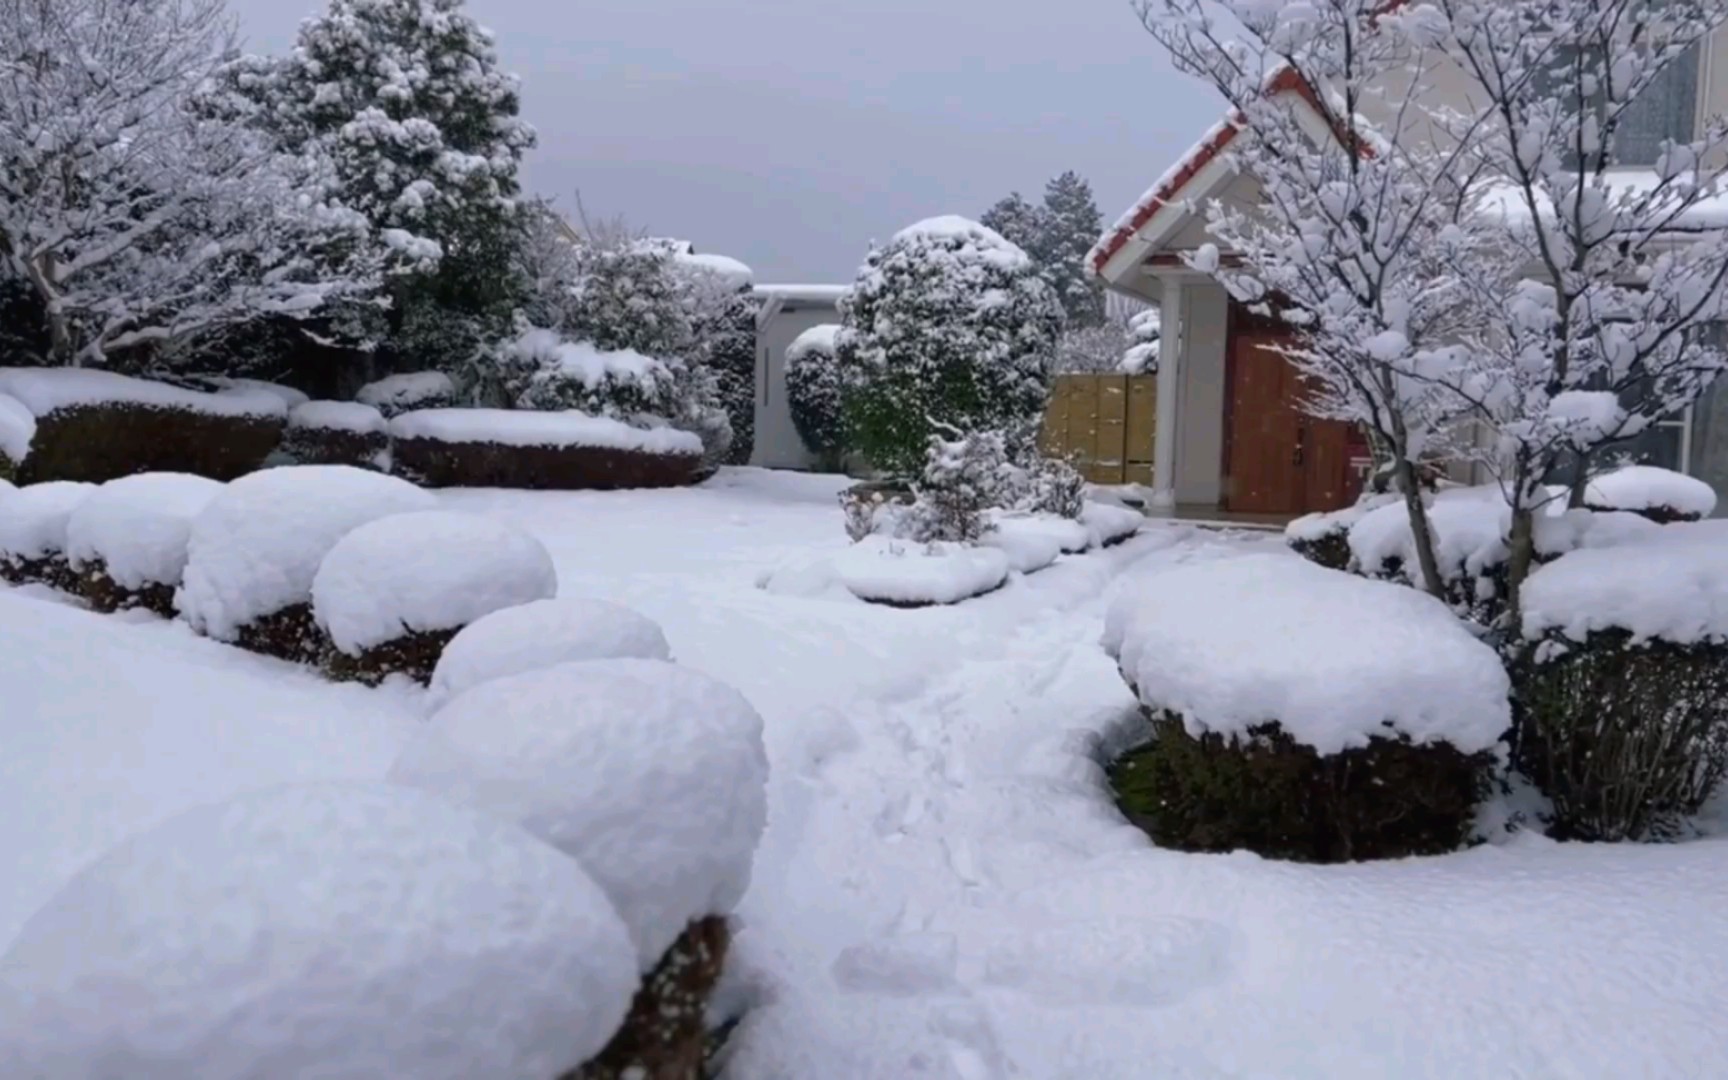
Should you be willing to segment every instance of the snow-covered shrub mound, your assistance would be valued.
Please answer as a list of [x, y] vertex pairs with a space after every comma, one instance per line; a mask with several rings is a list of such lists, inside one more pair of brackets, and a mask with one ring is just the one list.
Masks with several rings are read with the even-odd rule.
[[453, 382], [448, 375], [436, 370], [391, 375], [363, 386], [356, 394], [356, 401], [376, 409], [388, 419], [415, 410], [450, 407], [456, 403], [456, 393]]
[[138, 605], [169, 618], [174, 615], [174, 594], [181, 581], [187, 558], [192, 522], [223, 489], [223, 484], [207, 478], [177, 473], [144, 473], [107, 482], [83, 500], [67, 521], [66, 558], [80, 582], [82, 592], [95, 610], [109, 612]]
[[1465, 840], [1496, 746], [1510, 724], [1508, 678], [1495, 652], [1475, 638], [1443, 604], [1415, 590], [1332, 571], [1292, 555], [1258, 555], [1177, 566], [1144, 579], [1110, 607], [1104, 643], [1153, 722], [1153, 740], [1116, 761], [1111, 776], [1126, 812], [1161, 844], [1195, 850], [1249, 849], [1271, 856], [1324, 862], [1450, 851]]
[[661, 660], [619, 659], [574, 662], [485, 682], [452, 699], [413, 739], [391, 771], [391, 779], [474, 805], [511, 820], [578, 860], [609, 895], [630, 929], [641, 969], [647, 971], [693, 919], [732, 911], [748, 886], [753, 855], [765, 824], [767, 767], [759, 716], [743, 695], [710, 677]]
[[1555, 835], [1588, 839], [1663, 838], [1674, 836], [1728, 777], [1728, 521], [1653, 526], [1640, 534], [1622, 532], [1600, 546], [1582, 546], [1537, 569], [1523, 587], [1523, 634], [1535, 648], [1519, 673], [1523, 710], [1518, 744], [1520, 765], [1553, 802]]
[[393, 515], [361, 525], [337, 541], [324, 558], [311, 585], [314, 618], [331, 645], [325, 666], [334, 677], [376, 682], [395, 672], [423, 682], [428, 682], [446, 644], [465, 626], [500, 610], [553, 597], [557, 590], [557, 575], [550, 555], [536, 538], [511, 526], [480, 516], [433, 510]]
[[827, 468], [836, 470], [845, 451], [842, 374], [837, 355], [837, 339], [842, 327], [836, 324], [823, 324], [804, 331], [788, 346], [785, 356], [785, 372], [787, 403], [795, 428], [806, 447]]
[[1600, 475], [1589, 481], [1584, 502], [1592, 509], [1628, 511], [1644, 515], [1657, 522], [1694, 521], [1711, 516], [1716, 507], [1717, 499], [1714, 489], [1702, 480], [1674, 471], [1646, 465], [1633, 465]]
[[274, 396], [281, 400], [285, 408], [290, 411], [296, 407], [309, 401], [310, 395], [297, 389], [266, 380], [218, 375], [206, 375], [195, 374], [177, 377], [177, 381], [196, 389], [218, 392], [242, 393], [259, 392]]
[[1285, 527], [1285, 542], [1298, 554], [1329, 569], [1344, 570], [1350, 568], [1352, 555], [1349, 544], [1349, 532], [1368, 513], [1394, 503], [1402, 505], [1401, 496], [1392, 494], [1365, 494], [1356, 504], [1338, 511], [1313, 513], [1297, 518]]
[[676, 373], [669, 364], [632, 350], [603, 350], [587, 342], [568, 342], [552, 331], [533, 327], [498, 349], [492, 359], [493, 377], [498, 380], [498, 393], [515, 409], [537, 411], [573, 411], [625, 421], [641, 416], [669, 416], [675, 411]]
[[389, 443], [388, 424], [381, 412], [372, 406], [356, 402], [310, 401], [294, 407], [289, 415], [281, 449], [296, 463], [306, 465], [343, 465], [387, 471]]
[[430, 487], [466, 486], [569, 490], [665, 487], [693, 483], [705, 450], [699, 436], [667, 426], [636, 427], [611, 419], [574, 412], [532, 412], [485, 409], [437, 409], [405, 414], [391, 421], [392, 451], [396, 471]]
[[959, 217], [939, 217], [913, 225], [871, 254], [841, 308], [844, 328], [836, 345], [844, 375], [847, 438], [876, 468], [898, 477], [914, 475], [923, 464], [930, 437], [938, 431], [1018, 430], [1036, 425], [1046, 405], [1062, 318], [1061, 306], [1029, 256], [993, 230]]
[[658, 623], [623, 605], [585, 598], [556, 598], [524, 603], [485, 615], [466, 626], [445, 647], [430, 681], [433, 697], [441, 702], [482, 683], [575, 661], [614, 659], [671, 660], [671, 650]]
[[73, 480], [99, 483], [142, 471], [185, 472], [225, 481], [258, 468], [279, 444], [287, 411], [280, 395], [242, 388], [213, 394], [87, 368], [0, 368], [0, 394], [18, 403], [33, 421], [24, 458], [13, 458], [23, 417], [12, 406], [0, 405], [0, 452], [12, 460], [16, 480], [27, 481]]
[[36, 430], [36, 418], [21, 402], [7, 394], [0, 393], [0, 479], [9, 482], [28, 455]]
[[996, 514], [987, 516], [987, 530], [979, 542], [983, 546], [1000, 550], [1008, 557], [1011, 570], [1023, 574], [1034, 573], [1053, 564], [1069, 546], [1077, 531], [1082, 550], [1090, 540], [1084, 526], [1071, 519], [1048, 515]]
[[278, 1077], [551, 1078], [594, 1056], [622, 1022], [637, 984], [636, 956], [617, 912], [580, 865], [507, 821], [409, 788], [380, 784], [319, 784], [278, 788], [187, 811], [129, 840], [80, 872], [30, 920], [0, 964], [0, 1073], [17, 1077], [95, 1078]]
[[1096, 501], [1087, 501], [1078, 520], [1087, 530], [1092, 547], [1110, 547], [1124, 542], [1136, 535], [1147, 522], [1144, 514], [1132, 508]]
[[96, 489], [95, 485], [75, 482], [50, 482], [17, 487], [0, 506], [0, 577], [15, 583], [40, 582], [68, 591], [77, 591], [78, 582], [67, 561], [65, 553], [68, 522], [72, 514]]
[[183, 583], [176, 596], [176, 608], [196, 631], [246, 648], [293, 660], [314, 661], [323, 653], [320, 636], [312, 616], [311, 585], [326, 554], [347, 532], [383, 516], [437, 508], [435, 497], [402, 480], [346, 466], [292, 466], [255, 473], [231, 483], [193, 522]]
[[1009, 535], [1011, 543], [1025, 537], [1028, 544], [1034, 534], [1046, 537], [1055, 542], [1061, 554], [1080, 554], [1097, 545], [1091, 529], [1078, 520], [1053, 514], [992, 511], [986, 514], [986, 520], [991, 532], [986, 534], [987, 543], [993, 534]]
[[889, 606], [911, 608], [952, 604], [997, 590], [1007, 581], [1012, 561], [1003, 550], [942, 541], [928, 542], [901, 540], [879, 535], [865, 537], [835, 557], [833, 565], [845, 588], [860, 599]]

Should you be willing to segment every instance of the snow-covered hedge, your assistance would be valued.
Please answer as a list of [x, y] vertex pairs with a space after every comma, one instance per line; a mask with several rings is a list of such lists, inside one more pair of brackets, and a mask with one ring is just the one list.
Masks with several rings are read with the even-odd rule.
[[141, 606], [168, 618], [174, 615], [174, 593], [180, 584], [186, 563], [192, 522], [223, 489], [223, 485], [207, 478], [177, 473], [144, 473], [107, 482], [87, 497], [71, 514], [67, 523], [66, 557], [86, 599], [96, 611], [109, 612]]
[[281, 450], [295, 463], [306, 465], [343, 465], [387, 471], [389, 443], [388, 424], [382, 413], [375, 407], [357, 402], [309, 401], [293, 407], [289, 415]]
[[71, 515], [96, 489], [95, 485], [77, 482], [48, 482], [20, 487], [8, 494], [0, 508], [0, 577], [15, 583], [41, 582], [66, 591], [77, 591], [78, 580], [71, 570], [65, 554], [68, 524]]
[[582, 866], [510, 822], [411, 788], [379, 783], [289, 785], [189, 810], [121, 844], [81, 871], [29, 920], [0, 963], [0, 1053], [10, 1077], [413, 1077], [420, 1080], [558, 1076], [599, 1053], [623, 1021], [638, 983], [636, 953], [614, 906]]
[[1112, 776], [1127, 811], [1162, 844], [1202, 850], [1250, 849], [1269, 855], [1326, 862], [1452, 850], [1465, 839], [1498, 743], [1510, 725], [1509, 680], [1494, 650], [1478, 641], [1443, 604], [1412, 589], [1328, 570], [1291, 555], [1261, 555], [1181, 565], [1150, 576], [1116, 600], [1108, 614], [1104, 643], [1153, 722], [1153, 739], [1117, 762]]
[[1694, 521], [1709, 517], [1716, 509], [1717, 497], [1713, 488], [1702, 480], [1673, 471], [1652, 466], [1632, 465], [1600, 475], [1589, 481], [1584, 502], [1592, 509], [1629, 511], [1646, 516], [1655, 522]]
[[1597, 544], [1569, 552], [1534, 572], [1524, 587], [1524, 634], [1534, 649], [1520, 674], [1521, 721], [1519, 763], [1553, 803], [1555, 835], [1590, 839], [1665, 838], [1676, 834], [1728, 777], [1728, 522], [1711, 521], [1611, 532]]
[[465, 626], [502, 609], [551, 598], [557, 592], [557, 576], [549, 553], [537, 539], [511, 526], [478, 516], [434, 510], [392, 515], [361, 525], [341, 538], [324, 557], [311, 586], [314, 619], [332, 646], [325, 656], [325, 669], [335, 678], [376, 682], [391, 674], [404, 674], [423, 683], [429, 681], [446, 644]]
[[1322, 566], [1337, 570], [1347, 570], [1353, 561], [1348, 537], [1353, 527], [1367, 514], [1400, 500], [1400, 495], [1393, 494], [1366, 494], [1354, 505], [1338, 511], [1313, 513], [1297, 518], [1285, 527], [1285, 542], [1298, 554]]
[[514, 409], [538, 411], [575, 411], [627, 422], [641, 416], [671, 417], [676, 411], [676, 371], [667, 363], [631, 350], [602, 350], [587, 342], [568, 342], [552, 331], [533, 327], [497, 350], [493, 362], [499, 395]]
[[184, 472], [226, 481], [255, 469], [278, 447], [288, 410], [278, 394], [243, 387], [208, 393], [92, 369], [64, 368], [0, 368], [0, 455], [10, 463], [1, 467], [19, 481], [73, 480], [97, 483], [143, 471]]
[[404, 414], [391, 421], [392, 454], [396, 471], [430, 487], [463, 486], [576, 490], [677, 486], [694, 481], [705, 448], [698, 436], [670, 427], [634, 427], [615, 420], [573, 412], [532, 412], [486, 409], [435, 409]]
[[391, 375], [365, 385], [356, 394], [356, 402], [375, 408], [387, 418], [417, 410], [448, 407], [455, 404], [456, 394], [454, 383], [448, 375], [437, 371], [423, 371]]
[[573, 661], [611, 659], [671, 660], [671, 651], [660, 625], [631, 609], [604, 601], [579, 598], [542, 599], [485, 614], [461, 630], [444, 649], [430, 681], [435, 701], [444, 701], [483, 683]]
[[823, 324], [804, 331], [788, 346], [785, 356], [785, 376], [788, 407], [795, 427], [806, 447], [826, 468], [837, 469], [841, 457], [846, 450], [842, 372], [837, 355], [837, 339], [842, 327], [836, 324]]
[[1006, 583], [1012, 565], [1004, 550], [943, 541], [924, 542], [869, 535], [835, 557], [833, 565], [846, 589], [862, 600], [895, 607], [912, 608], [952, 604], [994, 591]]
[[325, 556], [349, 531], [376, 519], [395, 514], [437, 508], [434, 497], [403, 480], [345, 466], [291, 466], [254, 473], [231, 483], [193, 522], [182, 586], [176, 596], [176, 608], [194, 629], [213, 638], [288, 659], [312, 662], [323, 654], [322, 640], [312, 616], [312, 583]]

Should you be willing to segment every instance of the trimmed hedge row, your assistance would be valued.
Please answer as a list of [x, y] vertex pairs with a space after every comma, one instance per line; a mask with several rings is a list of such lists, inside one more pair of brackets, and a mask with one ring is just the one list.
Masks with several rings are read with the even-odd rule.
[[392, 445], [395, 473], [426, 487], [494, 487], [545, 490], [605, 490], [686, 486], [698, 481], [701, 457], [688, 454], [665, 454], [587, 446], [525, 446], [488, 442], [458, 442], [419, 437], [396, 439]]
[[708, 1003], [721, 976], [730, 943], [730, 932], [726, 918], [712, 916], [691, 923], [644, 979], [619, 1032], [599, 1055], [559, 1080], [696, 1080], [704, 1075], [709, 1040], [706, 1017]]
[[190, 409], [117, 402], [57, 408], [38, 418], [28, 457], [9, 466], [12, 477], [19, 485], [60, 480], [100, 483], [141, 472], [185, 472], [226, 482], [260, 468], [281, 442], [285, 424], [280, 417], [209, 414]]

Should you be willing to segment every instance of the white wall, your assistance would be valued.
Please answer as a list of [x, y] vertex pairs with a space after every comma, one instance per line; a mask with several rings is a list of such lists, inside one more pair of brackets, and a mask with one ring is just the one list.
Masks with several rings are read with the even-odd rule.
[[834, 306], [788, 300], [758, 334], [757, 348], [756, 411], [755, 444], [750, 464], [770, 468], [806, 469], [814, 466], [814, 460], [796, 431], [787, 402], [785, 375], [785, 352], [792, 341], [807, 329], [826, 323], [838, 323], [839, 315]]
[[1222, 467], [1228, 294], [1216, 281], [1190, 282], [1183, 288], [1183, 354], [1180, 368], [1175, 483], [1177, 504], [1216, 505], [1222, 497]]

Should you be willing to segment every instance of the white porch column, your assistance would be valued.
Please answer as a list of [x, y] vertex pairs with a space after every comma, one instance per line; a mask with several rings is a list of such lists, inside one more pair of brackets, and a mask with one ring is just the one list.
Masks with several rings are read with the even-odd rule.
[[1180, 278], [1173, 275], [1162, 278], [1160, 334], [1156, 380], [1156, 419], [1153, 464], [1154, 489], [1152, 503], [1155, 508], [1167, 509], [1175, 507], [1176, 446], [1177, 408], [1179, 392], [1179, 375], [1183, 333], [1182, 317], [1184, 288]]

